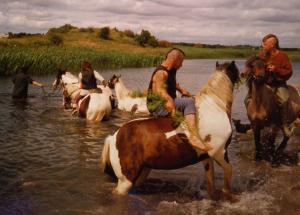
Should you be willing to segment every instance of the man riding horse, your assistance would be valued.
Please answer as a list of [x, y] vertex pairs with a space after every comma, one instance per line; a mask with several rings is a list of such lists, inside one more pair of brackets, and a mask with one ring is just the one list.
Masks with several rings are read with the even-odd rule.
[[[151, 113], [155, 116], [160, 116], [164, 117], [169, 116], [175, 116], [176, 110], [184, 114], [185, 119], [191, 131], [192, 131], [189, 140], [190, 144], [194, 147], [203, 151], [208, 151], [212, 149], [196, 136], [197, 131], [195, 112], [196, 114], [195, 102], [190, 93], [186, 90], [180, 87], [176, 80], [176, 72], [182, 65], [183, 60], [185, 55], [183, 51], [179, 49], [175, 48], [167, 52], [166, 58], [158, 68], [153, 72], [148, 89], [147, 104], [150, 113]], [[181, 98], [176, 98], [176, 90], [178, 90], [182, 95], [187, 97]]]
[[[286, 81], [292, 76], [292, 66], [287, 55], [282, 51], [280, 50], [279, 45], [279, 41], [277, 37], [273, 34], [268, 34], [263, 38], [262, 43], [262, 49], [260, 53], [259, 52], [259, 57], [265, 62], [266, 68], [266, 76], [267, 74], [266, 82], [274, 91], [276, 95], [277, 102], [280, 108], [280, 114], [283, 132], [285, 137], [290, 137], [292, 132], [291, 132], [288, 121], [288, 105], [289, 93]], [[248, 94], [245, 100], [246, 108], [250, 99], [250, 94]]]

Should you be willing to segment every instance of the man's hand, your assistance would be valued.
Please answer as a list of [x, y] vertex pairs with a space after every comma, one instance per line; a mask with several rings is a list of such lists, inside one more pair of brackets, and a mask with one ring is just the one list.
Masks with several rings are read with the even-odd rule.
[[272, 72], [274, 72], [276, 69], [275, 65], [271, 64], [268, 64], [267, 67], [267, 71]]
[[170, 114], [171, 112], [171, 115], [175, 114], [176, 110], [174, 102], [172, 100], [168, 100], [165, 105], [165, 107]]
[[192, 95], [189, 91], [182, 89], [181, 94], [183, 95], [181, 96], [192, 97]]

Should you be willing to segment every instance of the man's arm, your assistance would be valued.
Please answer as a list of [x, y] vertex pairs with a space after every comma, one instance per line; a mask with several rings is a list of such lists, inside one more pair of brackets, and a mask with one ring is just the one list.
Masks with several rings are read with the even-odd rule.
[[41, 83], [34, 80], [32, 81], [32, 85], [40, 87], [41, 87], [45, 86]]
[[273, 64], [272, 62], [267, 65], [267, 71], [268, 71], [274, 74], [276, 76], [273, 78], [280, 80], [287, 80], [291, 77], [292, 73], [292, 66], [287, 55], [285, 53], [281, 53], [278, 57], [273, 60], [274, 61], [276, 60], [276, 64], [275, 61]]
[[94, 74], [96, 79], [102, 83], [105, 79], [99, 74], [99, 71], [98, 73], [95, 69], [94, 72]]
[[184, 96], [186, 96], [191, 97], [192, 95], [190, 92], [180, 87], [179, 83], [177, 83], [176, 86], [176, 90], [177, 90]]
[[175, 106], [173, 99], [168, 93], [166, 89], [167, 79], [168, 76], [166, 71], [160, 70], [158, 71], [157, 71], [153, 78], [153, 92], [159, 95], [165, 99], [166, 100], [165, 107], [169, 113], [170, 112], [171, 114], [175, 114], [176, 111]]

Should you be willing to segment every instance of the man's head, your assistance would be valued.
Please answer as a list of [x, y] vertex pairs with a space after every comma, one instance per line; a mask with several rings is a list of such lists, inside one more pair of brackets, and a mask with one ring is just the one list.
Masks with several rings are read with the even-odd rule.
[[84, 61], [81, 66], [81, 71], [84, 72], [88, 72], [93, 71], [93, 69], [91, 63], [87, 61]]
[[177, 48], [174, 48], [170, 50], [166, 55], [166, 61], [173, 67], [171, 68], [179, 69], [182, 65], [183, 59], [184, 61], [185, 54], [182, 50]]
[[276, 35], [272, 34], [269, 34], [265, 36], [262, 40], [262, 45], [263, 51], [268, 52], [272, 51], [273, 50], [279, 49], [279, 41]]

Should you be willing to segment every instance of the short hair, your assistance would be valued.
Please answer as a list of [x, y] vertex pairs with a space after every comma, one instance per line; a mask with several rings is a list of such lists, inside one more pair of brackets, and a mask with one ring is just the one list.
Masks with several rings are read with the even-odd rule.
[[174, 48], [170, 49], [167, 53], [166, 52], [165, 59], [167, 59], [169, 54], [174, 51], [180, 52], [183, 56], [184, 58], [186, 56], [183, 50], [182, 50], [178, 48]]
[[277, 36], [273, 34], [267, 34], [267, 35], [263, 37], [262, 42], [264, 42], [269, 39], [272, 38], [276, 39], [275, 40], [275, 47], [278, 49], [280, 49], [279, 45], [279, 41]]

